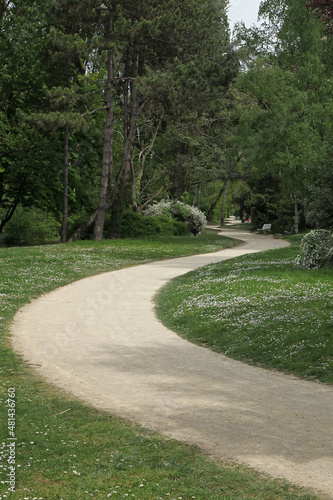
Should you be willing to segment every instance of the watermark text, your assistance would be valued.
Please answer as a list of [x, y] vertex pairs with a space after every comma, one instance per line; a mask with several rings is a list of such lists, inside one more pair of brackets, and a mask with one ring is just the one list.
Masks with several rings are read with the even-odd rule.
[[7, 478], [5, 482], [8, 486], [8, 491], [15, 492], [16, 482], [16, 415], [16, 393], [15, 388], [8, 388], [8, 399], [6, 400], [7, 408], [7, 422], [8, 434], [6, 448], [7, 461], [8, 465], [7, 471]]

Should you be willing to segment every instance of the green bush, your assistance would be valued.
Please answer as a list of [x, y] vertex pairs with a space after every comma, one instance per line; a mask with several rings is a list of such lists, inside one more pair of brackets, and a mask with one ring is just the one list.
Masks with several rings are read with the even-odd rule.
[[204, 230], [207, 224], [207, 220], [203, 212], [202, 212], [197, 208], [176, 200], [173, 201], [169, 200], [161, 200], [160, 202], [150, 206], [144, 211], [144, 215], [151, 217], [160, 216], [164, 215], [181, 222], [185, 222], [187, 225], [189, 230], [195, 235]]
[[296, 258], [296, 265], [302, 269], [308, 269], [329, 266], [333, 266], [333, 232], [325, 229], [320, 229], [318, 230], [313, 230], [303, 237], [300, 245], [301, 251], [299, 256]]
[[144, 215], [136, 213], [129, 209], [124, 211], [122, 222], [121, 235], [122, 238], [131, 237], [154, 236], [158, 235], [165, 236], [179, 236], [189, 234], [188, 226], [186, 224], [179, 222], [164, 215], [153, 217], [145, 217]]
[[52, 214], [45, 212], [38, 208], [34, 207], [25, 208], [19, 206], [11, 219], [5, 226], [0, 239], [2, 243], [8, 246], [23, 246], [43, 244], [57, 240], [59, 238], [60, 224], [54, 217]]

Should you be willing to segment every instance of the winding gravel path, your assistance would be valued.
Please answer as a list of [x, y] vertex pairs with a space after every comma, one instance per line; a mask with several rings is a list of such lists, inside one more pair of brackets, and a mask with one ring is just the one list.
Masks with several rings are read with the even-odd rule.
[[12, 326], [13, 346], [46, 379], [96, 407], [119, 415], [171, 437], [198, 445], [215, 456], [240, 461], [276, 477], [285, 478], [297, 484], [315, 488], [333, 499], [333, 388], [249, 366], [189, 343], [164, 327], [155, 317], [153, 309], [153, 297], [157, 290], [167, 281], [194, 268], [241, 255], [287, 245], [284, 241], [234, 230], [222, 233], [246, 241], [242, 246], [210, 254], [176, 259], [137, 266], [88, 278], [56, 290], [34, 301], [17, 313]]

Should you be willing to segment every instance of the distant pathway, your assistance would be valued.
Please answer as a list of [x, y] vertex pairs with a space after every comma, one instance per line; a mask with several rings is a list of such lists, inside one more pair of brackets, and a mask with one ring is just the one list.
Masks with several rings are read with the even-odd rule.
[[167, 329], [156, 319], [153, 309], [153, 295], [167, 281], [192, 269], [211, 263], [250, 253], [286, 245], [285, 241], [235, 230], [224, 230], [222, 234], [244, 240], [244, 245], [211, 254], [174, 259], [142, 265], [85, 279], [56, 290], [25, 306], [16, 316], [12, 328], [14, 347], [44, 378], [98, 408], [122, 416], [173, 438], [195, 444], [216, 456], [241, 461], [269, 474], [320, 490], [333, 499], [333, 388], [249, 366], [189, 343]]

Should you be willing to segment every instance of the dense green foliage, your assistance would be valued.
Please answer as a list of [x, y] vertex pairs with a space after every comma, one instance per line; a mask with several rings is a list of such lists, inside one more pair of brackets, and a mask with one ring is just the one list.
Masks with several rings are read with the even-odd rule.
[[0, 243], [10, 246], [36, 245], [48, 242], [56, 242], [58, 239], [60, 224], [51, 213], [44, 211], [35, 207], [25, 208], [19, 206], [10, 221], [9, 221], [0, 237]]
[[246, 161], [251, 169], [248, 175], [248, 183], [251, 189], [251, 202], [254, 222], [258, 225], [270, 221], [276, 231], [288, 230], [294, 223], [296, 232], [307, 225], [311, 227], [329, 227], [333, 221], [332, 188], [333, 168], [331, 151], [332, 141], [333, 88], [330, 39], [323, 36], [323, 26], [302, 0], [264, 0], [259, 9], [264, 23], [261, 28], [247, 30], [240, 28], [238, 36], [246, 68], [239, 76], [237, 84], [242, 111], [240, 117], [239, 139]]
[[306, 228], [330, 228], [333, 223], [333, 199], [332, 126], [333, 110], [332, 47], [328, 3], [323, 1], [287, 0], [265, 0], [260, 5], [261, 27], [246, 29], [240, 24], [234, 40], [230, 41], [226, 0], [147, 0], [138, 2], [119, 0], [100, 3], [95, 0], [17, 0], [0, 4], [0, 234], [18, 207], [34, 207], [49, 213], [61, 226], [61, 242], [87, 234], [97, 240], [123, 235], [123, 213], [129, 208], [139, 213], [154, 201], [167, 198], [182, 201], [202, 210], [209, 220], [224, 222], [224, 217], [236, 211], [241, 216], [251, 216], [255, 226], [270, 221], [275, 232]]
[[189, 234], [188, 226], [174, 219], [170, 219], [168, 216], [164, 215], [152, 217], [145, 217], [144, 215], [136, 213], [129, 209], [124, 212], [121, 231], [121, 237], [127, 238], [157, 235], [166, 236], [177, 236]]

